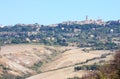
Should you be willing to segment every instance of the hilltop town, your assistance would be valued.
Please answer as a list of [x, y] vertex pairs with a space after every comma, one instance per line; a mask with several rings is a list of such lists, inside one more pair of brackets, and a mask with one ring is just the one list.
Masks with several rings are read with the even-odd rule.
[[[72, 25], [75, 24], [81, 25], [88, 24], [93, 24], [104, 25], [105, 23], [102, 19], [98, 19], [96, 20], [92, 19], [88, 19], [88, 16], [85, 17], [87, 18], [83, 21], [65, 21], [60, 24]], [[49, 25], [52, 26], [58, 26], [58, 24], [51, 24], [53, 25]]]
[[[109, 21], [105, 22], [99, 19], [100, 20], [89, 20], [87, 16], [85, 21], [69, 21], [56, 24], [52, 25], [41, 25], [37, 23], [33, 24], [17, 24], [9, 26], [0, 27], [0, 78], [13, 79], [26, 79], [24, 78], [31, 79], [37, 79], [41, 78], [42, 79], [55, 79], [59, 76], [62, 79], [66, 79], [73, 78], [76, 74], [79, 78], [80, 77], [91, 70], [95, 70], [98, 65], [95, 64], [102, 64], [109, 60], [110, 60], [113, 55], [114, 51], [120, 48], [120, 20], [114, 21]], [[50, 75], [52, 76], [49, 78], [49, 74]], [[32, 75], [36, 75], [37, 76], [32, 76]], [[63, 75], [61, 76], [58, 75]]]
[[[63, 22], [58, 24], [52, 25], [41, 25], [37, 23], [33, 24], [17, 24], [12, 26], [8, 26], [0, 27], [0, 43], [1, 45], [10, 44], [30, 43], [38, 43], [48, 45], [57, 45], [68, 46], [68, 45], [73, 46], [86, 47], [84, 46], [90, 47], [88, 46], [96, 47], [97, 44], [98, 48], [100, 45], [100, 49], [107, 45], [107, 44], [112, 45], [116, 45], [112, 48], [116, 47], [115, 48], [119, 47], [119, 41], [120, 39], [118, 38], [119, 36], [120, 30], [120, 20], [116, 21], [109, 21], [105, 22], [100, 19], [96, 20], [89, 20], [87, 16], [85, 21], [71, 21]], [[108, 49], [107, 47], [106, 49]]]

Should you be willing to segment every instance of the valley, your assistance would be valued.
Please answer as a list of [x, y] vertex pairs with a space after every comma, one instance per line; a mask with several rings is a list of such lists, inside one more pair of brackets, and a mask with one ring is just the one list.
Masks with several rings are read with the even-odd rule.
[[39, 72], [42, 72], [37, 69], [44, 63], [48, 63], [47, 62], [51, 61], [52, 57], [54, 58], [57, 55], [67, 50], [71, 49], [73, 48], [64, 47], [54, 46], [56, 47], [52, 46], [37, 45], [31, 44], [21, 44], [17, 45], [10, 45], [2, 46], [0, 52], [0, 65], [1, 71], [0, 69], [1, 74], [0, 72], [1, 78], [3, 74], [4, 76], [4, 73], [10, 74], [14, 76], [28, 76], [36, 74]]
[[[119, 20], [115, 21], [107, 21], [102, 24], [98, 24], [93, 22], [87, 23], [85, 22], [90, 21], [86, 19], [84, 24], [80, 24], [75, 21], [69, 21], [65, 23], [58, 23], [56, 26], [52, 25], [41, 25], [37, 23], [33, 24], [17, 24], [10, 26], [8, 26], [0, 27], [0, 76], [1, 78], [10, 79], [54, 79], [68, 79], [77, 76], [77, 77], [81, 77], [85, 75], [89, 72], [93, 70], [98, 66], [100, 66], [106, 63], [110, 63], [108, 61], [112, 60], [114, 55], [114, 52], [120, 48], [120, 37], [119, 39], [120, 33], [120, 22]], [[84, 22], [85, 21], [80, 21], [80, 22]]]
[[[78, 66], [89, 65], [96, 63], [97, 63], [101, 64], [99, 62], [100, 60], [104, 60], [108, 61], [108, 60], [112, 59], [112, 55], [111, 54], [105, 57], [106, 58], [101, 58], [101, 55], [106, 54], [111, 52], [107, 50], [96, 51], [98, 50], [89, 51], [89, 53], [81, 50], [83, 49], [81, 48], [75, 48], [71, 50], [65, 52], [60, 55], [56, 56], [53, 61], [46, 64], [41, 67], [41, 70], [43, 73], [27, 78], [25, 79], [57, 79], [55, 78], [60, 79], [65, 79], [76, 76], [79, 77], [81, 77], [89, 72], [89, 69], [88, 71], [84, 70], [82, 70], [75, 72], [74, 67]], [[85, 62], [88, 60], [89, 60], [91, 61]], [[83, 62], [83, 64], [80, 63]], [[93, 59], [95, 60], [91, 60], [92, 59]], [[93, 58], [97, 58], [95, 59]]]
[[[89, 65], [97, 63], [97, 64], [101, 64], [100, 61], [104, 61], [101, 63], [104, 63], [112, 59], [112, 56], [114, 51], [104, 50], [92, 50], [89, 48], [88, 47], [84, 48], [75, 47], [65, 46], [51, 46], [35, 44], [11, 44], [13, 45], [9, 45], [3, 46], [1, 47], [0, 56], [0, 62], [1, 68], [0, 72], [1, 76], [4, 75], [5, 72], [14, 76], [17, 76], [24, 77], [27, 79], [62, 79], [66, 79], [70, 77], [78, 76], [81, 77], [86, 74], [89, 70], [88, 71], [84, 70], [76, 71], [73, 69], [77, 66]], [[26, 78], [27, 77], [29, 78]]]

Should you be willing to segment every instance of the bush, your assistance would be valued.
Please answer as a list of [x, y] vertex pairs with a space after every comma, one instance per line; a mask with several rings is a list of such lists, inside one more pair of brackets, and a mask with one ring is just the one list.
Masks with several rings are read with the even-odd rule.
[[[110, 61], [110, 63], [108, 64], [106, 64], [100, 67], [99, 66], [97, 71], [90, 72], [88, 75], [83, 76], [85, 77], [79, 78], [77, 76], [77, 79], [116, 79], [120, 79], [120, 49], [119, 52], [118, 50], [114, 56], [114, 60]], [[83, 69], [81, 68], [84, 67], [89, 70], [90, 69], [96, 69], [96, 66], [94, 65], [92, 66], [88, 65], [90, 66], [86, 65], [88, 66], [84, 65], [86, 66], [79, 66], [74, 68], [75, 71]], [[67, 78], [70, 79], [76, 79], [75, 77], [73, 78]]]
[[114, 60], [109, 63], [111, 64], [107, 64], [103, 66], [101, 66], [97, 72], [90, 74], [89, 74], [86, 76], [80, 79], [120, 79], [120, 50], [118, 51], [117, 52], [114, 57]]

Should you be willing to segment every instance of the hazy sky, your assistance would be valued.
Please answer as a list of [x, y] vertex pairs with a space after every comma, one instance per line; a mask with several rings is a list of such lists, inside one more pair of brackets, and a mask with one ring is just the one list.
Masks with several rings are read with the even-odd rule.
[[47, 24], [51, 24], [58, 23], [63, 21], [72, 20], [84, 20], [86, 15], [90, 16], [89, 17], [89, 18], [96, 19], [99, 17], [106, 21], [107, 20], [115, 20], [120, 19], [120, 0], [0, 0], [0, 24], [7, 25], [12, 24], [23, 23], [27, 24], [32, 23]]

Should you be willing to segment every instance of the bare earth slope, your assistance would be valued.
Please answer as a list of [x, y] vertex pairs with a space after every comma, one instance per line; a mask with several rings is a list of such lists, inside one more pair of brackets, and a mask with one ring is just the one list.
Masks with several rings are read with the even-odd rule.
[[[98, 51], [96, 50], [92, 50], [88, 52], [83, 51], [83, 49], [81, 48], [74, 47], [70, 47], [52, 46], [37, 45], [31, 44], [19, 44], [17, 45], [10, 45], [2, 46], [0, 52], [0, 76], [1, 76], [6, 73], [11, 74], [16, 76], [31, 75], [31, 77], [27, 78], [28, 79], [66, 79], [70, 77], [78, 76], [81, 77], [81, 76], [86, 74], [89, 71], [81, 71], [75, 72], [74, 69], [75, 64], [81, 64], [78, 63], [85, 62], [90, 59], [96, 58], [100, 58], [103, 54], [106, 54], [110, 52], [111, 51], [102, 50]], [[36, 70], [33, 69], [35, 64], [37, 64], [40, 62], [44, 62], [44, 63], [41, 68], [38, 66], [37, 70], [39, 70], [43, 73], [39, 74]], [[81, 65], [87, 64], [92, 64], [96, 62], [98, 62], [102, 59], [96, 59], [94, 60], [93, 60], [83, 64]], [[108, 60], [111, 59], [109, 55], [106, 59], [105, 57], [104, 60]], [[33, 74], [35, 76], [32, 76]], [[37, 74], [39, 75], [36, 75]]]
[[108, 51], [91, 51], [88, 53], [81, 50], [83, 49], [80, 48], [76, 48], [78, 49], [73, 49], [69, 51], [64, 52], [62, 55], [56, 57], [56, 59], [52, 62], [48, 63], [48, 64], [43, 66], [43, 68], [41, 68], [43, 72], [44, 71], [55, 69], [62, 67], [71, 65], [85, 61], [89, 59], [91, 59], [95, 57], [99, 57], [104, 53], [108, 53]]
[[[92, 51], [89, 51], [89, 53], [87, 52], [82, 51], [82, 49], [80, 48], [74, 48], [74, 49], [67, 51], [56, 57], [53, 61], [46, 64], [42, 66], [41, 70], [45, 73], [42, 73], [28, 78], [26, 79], [65, 79], [76, 76], [82, 77], [81, 76], [86, 74], [88, 71], [84, 71], [74, 72], [74, 66], [69, 66], [72, 65], [73, 65], [77, 63], [84, 62], [87, 60], [97, 57], [100, 58], [101, 56], [101, 55], [109, 53], [111, 51], [100, 50], [102, 51], [94, 51], [96, 50]], [[88, 62], [88, 64], [92, 64], [95, 62]], [[48, 72], [44, 72], [45, 71], [49, 71]], [[66, 68], [61, 68], [64, 67]], [[53, 70], [51, 71], [48, 70]], [[66, 67], [67, 66], [69, 67]]]
[[67, 47], [62, 47], [64, 48], [57, 46], [47, 46], [41, 45], [25, 44], [19, 44], [17, 45], [10, 45], [2, 46], [0, 52], [0, 64], [1, 66], [0, 75], [4, 74], [4, 69], [6, 69], [5, 72], [13, 75], [20, 76], [27, 75], [27, 74], [31, 75], [36, 74], [38, 73], [30, 67], [32, 67], [35, 65], [33, 64], [39, 63], [41, 60], [41, 62], [45, 62], [49, 61], [52, 57], [64, 51], [70, 49]]
[[73, 67], [69, 67], [71, 68], [66, 68], [54, 71], [46, 72], [47, 73], [42, 73], [38, 75], [33, 76], [26, 79], [65, 79], [76, 76], [81, 77], [83, 77], [81, 76], [88, 72], [84, 71], [74, 72], [73, 68], [74, 69]]

